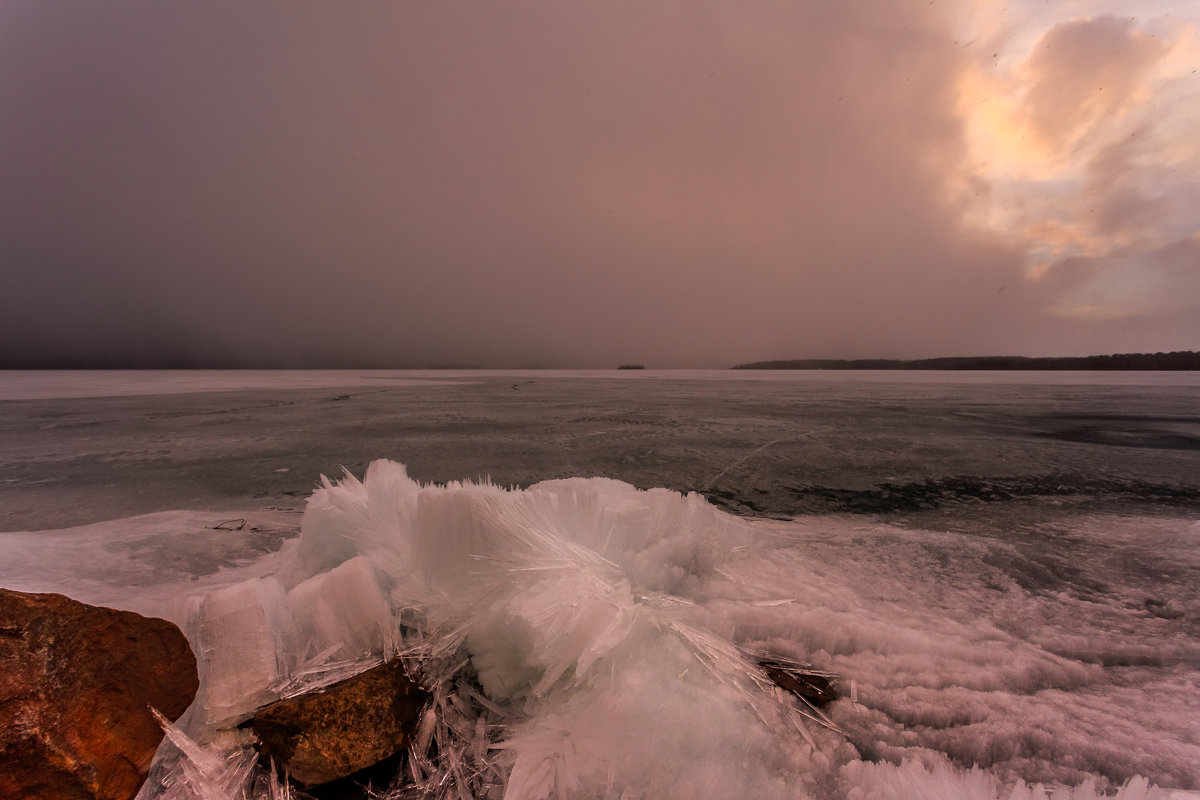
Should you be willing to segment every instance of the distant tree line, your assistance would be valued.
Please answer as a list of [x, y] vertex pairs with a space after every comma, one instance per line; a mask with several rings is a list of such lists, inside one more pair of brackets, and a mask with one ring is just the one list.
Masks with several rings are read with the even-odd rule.
[[1190, 351], [1099, 355], [1083, 357], [1032, 357], [1010, 356], [954, 357], [908, 360], [886, 359], [860, 359], [850, 360], [828, 359], [775, 360], [734, 365], [731, 369], [764, 370], [971, 370], [1075, 370], [1106, 371], [1119, 370], [1142, 371], [1200, 370], [1200, 352]]

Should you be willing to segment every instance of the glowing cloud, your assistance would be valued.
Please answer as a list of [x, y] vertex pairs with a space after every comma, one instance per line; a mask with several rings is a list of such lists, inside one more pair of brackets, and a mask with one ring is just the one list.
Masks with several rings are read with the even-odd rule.
[[1182, 117], [1200, 101], [1200, 81], [1196, 74], [1197, 33], [1194, 25], [1167, 15], [1146, 19], [1107, 15], [1038, 21], [1044, 28], [1003, 26], [991, 3], [982, 3], [975, 22], [979, 37], [998, 49], [988, 58], [977, 58], [959, 80], [960, 103], [970, 151], [969, 166], [989, 189], [971, 211], [972, 219], [1021, 243], [1028, 257], [1027, 275], [1046, 293], [1046, 311], [1055, 317], [1093, 321], [1168, 314], [1200, 304], [1200, 295], [1194, 289], [1196, 262], [1189, 259], [1200, 224], [1195, 211], [1200, 194], [1200, 146]]

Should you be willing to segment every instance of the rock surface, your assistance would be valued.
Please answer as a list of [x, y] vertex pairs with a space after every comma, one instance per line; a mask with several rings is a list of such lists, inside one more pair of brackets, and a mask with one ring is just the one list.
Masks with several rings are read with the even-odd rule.
[[78, 798], [112, 800], [134, 797], [143, 782], [163, 733], [147, 708], [151, 705], [173, 721], [193, 702], [198, 686], [196, 660], [183, 634], [170, 622], [123, 611], [86, 605], [57, 594], [30, 594], [0, 589], [0, 798], [74, 800]]
[[796, 662], [783, 659], [763, 659], [758, 662], [764, 672], [776, 685], [803, 699], [815, 707], [822, 707], [836, 700], [838, 696], [835, 690], [836, 678], [829, 673], [818, 671]]
[[328, 687], [298, 697], [282, 700], [259, 709], [250, 725], [260, 741], [259, 751], [302, 788], [313, 787], [346, 777], [406, 749], [419, 721], [428, 694], [407, 676], [399, 660], [392, 660]]

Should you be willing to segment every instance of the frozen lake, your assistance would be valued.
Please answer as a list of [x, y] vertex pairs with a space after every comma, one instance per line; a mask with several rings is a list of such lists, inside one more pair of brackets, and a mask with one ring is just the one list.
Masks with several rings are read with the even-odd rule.
[[[840, 734], [792, 743], [821, 755], [781, 762], [775, 738], [747, 738], [749, 773], [722, 772], [712, 796], [771, 795], [772, 780], [795, 778], [794, 797], [1007, 797], [1014, 781], [1115, 787], [1143, 775], [1153, 788], [1128, 787], [1126, 797], [1182, 797], [1200, 785], [1200, 376], [1193, 373], [1083, 373], [540, 372], [136, 373], [0, 373], [0, 542], [0, 586], [55, 592], [171, 617], [187, 630], [203, 630], [190, 597], [236, 589], [244, 580], [280, 581], [279, 593], [326, 580], [335, 572], [291, 573], [301, 510], [323, 474], [338, 480], [344, 467], [359, 479], [376, 458], [400, 461], [421, 484], [483, 478], [532, 493], [486, 491], [472, 502], [541, 506], [539, 482], [568, 477], [611, 478], [639, 487], [699, 493], [738, 519], [724, 545], [701, 520], [695, 532], [675, 527], [670, 497], [587, 480], [570, 489], [672, 531], [670, 548], [645, 543], [612, 560], [636, 589], [640, 579], [684, 603], [678, 618], [737, 647], [779, 652], [838, 674], [855, 692], [829, 707]], [[709, 751], [676, 742], [659, 758], [712, 760]], [[662, 781], [629, 766], [627, 796]], [[551, 691], [553, 709], [607, 707]], [[663, 714], [688, 719], [684, 696], [664, 698]], [[388, 561], [376, 543], [360, 548], [377, 565]], [[243, 530], [213, 529], [234, 516], [249, 521]], [[629, 680], [643, 686], [650, 675], [627, 663]], [[365, 522], [359, 542], [379, 540]], [[732, 705], [712, 712], [739, 719]]]
[[1200, 483], [1200, 375], [1193, 373], [1076, 373], [628, 371], [595, 372], [250, 372], [202, 373], [0, 373], [0, 531], [55, 528], [159, 510], [186, 508], [299, 508], [322, 474], [337, 478], [343, 467], [358, 475], [375, 458], [399, 459], [419, 481], [440, 481], [487, 476], [501, 485], [522, 485], [557, 477], [607, 476], [639, 486], [700, 491], [736, 513], [784, 517], [803, 512], [877, 511], [954, 518], [978, 502], [1058, 495], [1061, 502], [1112, 502], [1119, 505], [1196, 508]]

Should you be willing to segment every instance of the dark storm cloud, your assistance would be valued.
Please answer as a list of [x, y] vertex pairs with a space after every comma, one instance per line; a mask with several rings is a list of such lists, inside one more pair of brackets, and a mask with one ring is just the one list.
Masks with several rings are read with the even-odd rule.
[[0, 360], [121, 357], [171, 363], [600, 365], [630, 360], [680, 367], [789, 356], [899, 356], [1056, 350], [1033, 287], [1023, 284], [1018, 254], [963, 225], [959, 169], [965, 148], [955, 106], [961, 54], [934, 6], [884, 1], [843, 5], [699, 2], [643, 4], [308, 4], [13, 3], [0, 8], [0, 259]]

